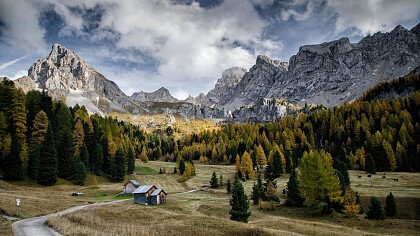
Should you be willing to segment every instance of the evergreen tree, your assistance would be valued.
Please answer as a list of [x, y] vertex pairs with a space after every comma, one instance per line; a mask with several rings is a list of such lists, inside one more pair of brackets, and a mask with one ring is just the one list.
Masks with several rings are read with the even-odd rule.
[[366, 172], [372, 174], [376, 174], [376, 169], [375, 162], [371, 154], [369, 152], [366, 156], [366, 164], [365, 168]]
[[345, 163], [339, 160], [335, 160], [335, 171], [340, 181], [340, 186], [343, 194], [344, 194], [346, 190], [350, 185], [350, 178], [349, 176], [347, 167]]
[[305, 152], [301, 160], [299, 175], [299, 184], [302, 194], [305, 198], [305, 204], [313, 208], [314, 209], [321, 210], [325, 213], [330, 213], [333, 206], [341, 204], [343, 199], [341, 198], [340, 182], [332, 167], [332, 160], [331, 156], [323, 151], [320, 152], [316, 151], [310, 151], [309, 153]]
[[59, 131], [60, 133], [57, 137], [57, 143], [58, 165], [58, 176], [61, 178], [68, 180], [72, 180], [74, 175], [75, 163], [73, 153], [73, 139], [71, 131], [67, 128], [62, 129], [64, 130]]
[[127, 157], [127, 174], [133, 174], [135, 169], [135, 159], [132, 147], [128, 148]]
[[260, 199], [265, 199], [264, 189], [263, 187], [261, 175], [259, 172], [257, 180], [254, 183], [253, 189], [251, 197], [252, 201], [253, 199], [253, 204], [256, 205], [258, 204]]
[[248, 212], [249, 204], [249, 202], [241, 182], [239, 181], [235, 181], [234, 184], [232, 191], [232, 197], [230, 200], [231, 209], [229, 213], [231, 215], [230, 219], [236, 221], [247, 223], [248, 219], [252, 212]]
[[11, 114], [13, 129], [13, 135], [17, 137], [16, 138], [19, 144], [18, 147], [20, 148], [26, 140], [26, 133], [27, 129], [26, 122], [26, 112], [25, 99], [25, 95], [22, 90], [19, 89], [13, 93], [13, 98], [11, 102]]
[[386, 204], [385, 208], [386, 216], [388, 216], [392, 217], [396, 215], [397, 209], [397, 208], [394, 196], [393, 195], [391, 191], [388, 196], [386, 198]]
[[125, 156], [123, 149], [118, 149], [111, 163], [111, 179], [112, 181], [117, 182], [123, 181], [126, 173]]
[[217, 177], [215, 172], [213, 172], [210, 182], [210, 187], [213, 188], [218, 188], [219, 185]]
[[297, 174], [295, 169], [292, 169], [287, 186], [287, 199], [286, 204], [290, 206], [292, 206], [299, 207], [303, 205], [304, 201], [299, 187], [299, 183]]
[[280, 177], [283, 172], [283, 165], [282, 167], [280, 152], [276, 151], [275, 150], [273, 157], [271, 161], [272, 161], [273, 174], [275, 178], [276, 178]]
[[19, 154], [20, 154], [20, 145], [16, 136], [12, 139], [11, 146], [11, 151], [7, 157], [6, 158], [5, 162], [6, 164], [4, 170], [4, 179], [7, 180], [12, 181], [21, 180], [23, 177], [23, 164]]
[[223, 177], [221, 174], [219, 177], [219, 186], [222, 187], [224, 186], [224, 182]]
[[100, 175], [103, 163], [103, 157], [104, 159], [103, 151], [102, 147], [100, 143], [96, 142], [94, 146], [93, 159], [93, 172], [94, 174], [99, 176]]
[[370, 201], [369, 210], [367, 213], [367, 218], [373, 220], [384, 220], [385, 218], [385, 216], [382, 208], [381, 203], [379, 199], [375, 197], [371, 197]]
[[38, 144], [32, 149], [34, 150], [30, 151], [30, 155], [28, 163], [28, 177], [35, 181], [38, 180], [39, 169], [41, 168], [40, 165], [40, 157], [41, 145], [43, 144]]
[[267, 185], [267, 189], [264, 194], [265, 194], [265, 198], [269, 201], [279, 201], [279, 199], [277, 195], [277, 189], [270, 180]]
[[[90, 159], [88, 150], [86, 145], [84, 143], [82, 149], [80, 156], [80, 160], [84, 165], [86, 170], [84, 171], [88, 172], [89, 162]], [[76, 164], [77, 166], [77, 163]]]
[[85, 177], [86, 179], [87, 172], [86, 168], [84, 164], [81, 160], [76, 160], [75, 171], [73, 183], [79, 185], [84, 185]]
[[47, 130], [47, 134], [46, 134], [44, 143], [41, 147], [40, 153], [39, 164], [38, 183], [45, 185], [52, 185], [56, 183], [57, 177], [57, 154], [53, 140], [53, 136], [51, 127], [49, 126]]
[[183, 174], [185, 170], [185, 162], [182, 158], [179, 163], [179, 170], [180, 174]]
[[267, 190], [268, 184], [268, 182], [272, 182], [273, 186], [275, 187], [277, 186], [277, 182], [275, 177], [273, 168], [271, 162], [269, 162], [265, 169], [264, 174], [264, 178], [265, 182], [264, 183], [264, 192], [268, 191]]
[[230, 179], [228, 179], [226, 185], [226, 190], [229, 195], [231, 192], [231, 183]]

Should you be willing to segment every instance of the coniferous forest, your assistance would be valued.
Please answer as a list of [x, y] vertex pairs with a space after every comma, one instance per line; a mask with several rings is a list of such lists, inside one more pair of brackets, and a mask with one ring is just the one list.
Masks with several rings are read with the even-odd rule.
[[[53, 185], [58, 178], [70, 180], [77, 184], [83, 184], [87, 173], [105, 176], [114, 181], [122, 181], [125, 175], [134, 172], [135, 159], [177, 161], [182, 160], [207, 162], [211, 164], [236, 164], [238, 171], [250, 178], [254, 177], [254, 170], [266, 165], [273, 171], [274, 178], [280, 176], [284, 171], [289, 173], [298, 166], [304, 153], [313, 150], [323, 150], [332, 156], [334, 169], [344, 178], [348, 169], [361, 170], [371, 173], [378, 171], [420, 171], [420, 91], [414, 92], [409, 96], [402, 98], [368, 101], [363, 100], [307, 114], [301, 113], [295, 117], [287, 116], [275, 122], [260, 124], [227, 124], [217, 131], [204, 131], [183, 136], [175, 141], [172, 132], [156, 132], [149, 134], [141, 130], [137, 126], [109, 117], [88, 114], [84, 107], [67, 107], [63, 102], [53, 101], [45, 92], [31, 91], [25, 95], [21, 90], [15, 88], [12, 81], [3, 81], [0, 85], [0, 159], [3, 178], [7, 180], [17, 180], [28, 179], [44, 185]], [[411, 76], [409, 81], [418, 80], [418, 76]]]

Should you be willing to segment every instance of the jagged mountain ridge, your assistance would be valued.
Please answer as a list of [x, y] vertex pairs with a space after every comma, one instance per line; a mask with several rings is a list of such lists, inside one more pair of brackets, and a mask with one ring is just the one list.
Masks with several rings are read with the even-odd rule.
[[179, 102], [179, 100], [175, 98], [170, 94], [169, 90], [163, 87], [162, 87], [157, 90], [153, 92], [150, 93], [142, 91], [133, 93], [131, 97], [134, 101], [147, 102], [173, 102], [171, 103]]

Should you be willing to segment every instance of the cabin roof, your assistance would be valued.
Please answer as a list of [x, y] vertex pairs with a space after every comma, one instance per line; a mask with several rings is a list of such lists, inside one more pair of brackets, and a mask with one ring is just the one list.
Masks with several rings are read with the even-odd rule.
[[140, 186], [140, 182], [139, 184], [136, 180], [128, 180], [125, 184], [125, 186], [131, 182], [134, 186], [139, 187]]
[[166, 192], [162, 189], [157, 189], [150, 195], [152, 196], [156, 196], [160, 194], [161, 192], [165, 193], [166, 196]]
[[154, 187], [157, 188], [155, 185], [143, 185], [145, 186], [141, 186], [136, 189], [133, 193], [134, 194], [140, 194], [148, 192], [150, 189]]

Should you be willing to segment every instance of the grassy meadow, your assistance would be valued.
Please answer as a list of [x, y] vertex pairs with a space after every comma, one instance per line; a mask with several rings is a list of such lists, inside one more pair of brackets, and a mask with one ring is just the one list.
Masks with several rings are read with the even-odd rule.
[[[398, 208], [397, 216], [383, 221], [372, 221], [365, 219], [360, 215], [354, 218], [346, 218], [343, 214], [334, 213], [329, 216], [322, 216], [315, 214], [306, 208], [291, 208], [280, 206], [273, 211], [260, 210], [258, 206], [250, 205], [251, 216], [248, 224], [234, 222], [229, 219], [229, 196], [225, 192], [225, 187], [214, 190], [205, 188], [208, 184], [213, 170], [225, 180], [234, 176], [235, 166], [211, 165], [204, 165], [196, 164], [196, 176], [184, 183], [179, 182], [180, 175], [172, 174], [175, 164], [166, 162], [152, 162], [144, 163], [138, 162], [135, 175], [129, 177], [136, 179], [142, 184], [154, 184], [165, 189], [168, 193], [167, 204], [158, 206], [147, 206], [134, 204], [130, 201], [111, 205], [95, 206], [58, 217], [53, 217], [48, 220], [48, 224], [65, 235], [99, 235], [105, 233], [111, 235], [234, 235], [382, 235], [386, 234], [395, 235], [420, 235], [420, 173], [386, 173], [387, 178], [382, 178], [382, 173], [378, 173], [370, 178], [364, 173], [356, 171], [350, 171], [352, 186], [355, 190], [361, 193], [364, 200], [364, 207], [366, 212], [370, 196], [378, 196], [384, 201], [387, 194], [391, 191], [395, 194]], [[93, 196], [107, 190], [116, 189], [118, 184], [107, 183], [98, 185], [96, 190], [86, 195]], [[288, 176], [284, 175], [278, 179], [278, 195], [284, 200], [281, 190], [286, 187]], [[251, 193], [253, 181], [247, 181], [243, 185], [249, 197]], [[167, 174], [157, 174], [160, 168], [166, 168]], [[196, 192], [186, 192], [195, 188]], [[398, 183], [392, 180], [398, 178]]]

